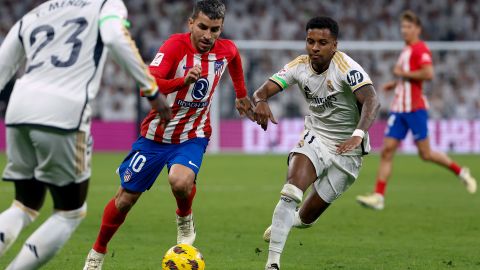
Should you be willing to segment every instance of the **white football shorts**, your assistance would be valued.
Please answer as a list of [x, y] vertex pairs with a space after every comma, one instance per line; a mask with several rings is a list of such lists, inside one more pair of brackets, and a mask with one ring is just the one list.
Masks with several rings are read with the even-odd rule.
[[314, 183], [314, 187], [316, 191], [323, 200], [328, 203], [331, 203], [347, 190], [351, 186], [358, 176], [362, 163], [362, 156], [343, 156], [330, 153], [326, 145], [321, 142], [321, 138], [319, 136], [315, 136], [313, 132], [306, 129], [303, 135], [304, 139], [300, 140], [298, 144], [291, 151], [291, 153], [301, 153], [308, 157], [314, 166], [318, 178]]
[[3, 179], [9, 181], [22, 180], [35, 178], [36, 180], [57, 186], [64, 186], [73, 183], [80, 183], [91, 177], [91, 169], [90, 165], [93, 141], [90, 135], [82, 131], [66, 132], [49, 128], [25, 126], [19, 126], [17, 127], [7, 127], [6, 131], [7, 151], [7, 163], [3, 173]]

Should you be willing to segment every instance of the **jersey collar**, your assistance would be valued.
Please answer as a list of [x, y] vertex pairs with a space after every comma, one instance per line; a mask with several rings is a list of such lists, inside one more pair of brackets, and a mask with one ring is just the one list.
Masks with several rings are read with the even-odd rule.
[[330, 69], [331, 61], [330, 62], [329, 66], [326, 70], [321, 73], [319, 73], [316, 71], [314, 69], [312, 65], [310, 57], [308, 57], [308, 63], [309, 63], [308, 65], [311, 72], [315, 75], [319, 75], [323, 76], [326, 75], [327, 71]]

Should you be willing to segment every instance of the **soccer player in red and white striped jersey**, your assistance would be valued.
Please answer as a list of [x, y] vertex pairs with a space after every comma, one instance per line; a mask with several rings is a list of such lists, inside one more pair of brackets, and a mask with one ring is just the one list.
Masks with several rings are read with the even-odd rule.
[[121, 182], [121, 186], [115, 197], [109, 202], [105, 208], [99, 235], [88, 257], [84, 270], [100, 269], [107, 250], [107, 244], [124, 221], [128, 212], [143, 192], [151, 187], [165, 165], [168, 169], [168, 179], [177, 202], [177, 243], [193, 244], [196, 236], [191, 206], [196, 192], [196, 180], [212, 129], [210, 123], [210, 108], [215, 90], [222, 75], [227, 67], [232, 78], [236, 94], [236, 107], [242, 116], [252, 112], [246, 90], [240, 53], [232, 41], [219, 38], [223, 25], [226, 6], [220, 0], [204, 0], [196, 2], [193, 13], [188, 24], [190, 32], [172, 35], [160, 48], [150, 66], [150, 71], [155, 78], [161, 92], [166, 95], [173, 114], [169, 122], [165, 122], [156, 111], [152, 110], [144, 120], [141, 126], [141, 135], [133, 145], [132, 149], [118, 169]]
[[[162, 92], [166, 95], [173, 112], [173, 117], [165, 128], [159, 125], [159, 114], [152, 110], [142, 123], [141, 134], [145, 138], [159, 142], [178, 144], [194, 138], [208, 138], [211, 134], [209, 111], [212, 98], [221, 77], [227, 67], [233, 82], [237, 97], [241, 99], [247, 96], [240, 55], [235, 45], [231, 40], [219, 39], [214, 42], [210, 40], [206, 41], [199, 37], [195, 37], [195, 32], [172, 35], [162, 46], [150, 66], [150, 70], [156, 79]], [[199, 49], [195, 48], [192, 43], [193, 39], [198, 39]], [[194, 77], [188, 77], [189, 71]], [[186, 77], [189, 81], [186, 84]], [[203, 54], [201, 50], [206, 50]]]
[[427, 109], [427, 102], [426, 98], [423, 94], [422, 88], [424, 80], [430, 80], [433, 76], [433, 66], [431, 53], [425, 42], [419, 40], [413, 43], [407, 43], [400, 55], [395, 66], [395, 72], [400, 78], [408, 72], [418, 72], [417, 76], [414, 75], [407, 78], [392, 82], [391, 85], [387, 85], [388, 90], [392, 87], [395, 91], [395, 96], [391, 106], [391, 112], [400, 113], [408, 113]]
[[420, 19], [411, 11], [405, 11], [401, 17], [401, 32], [406, 44], [400, 55], [392, 73], [398, 78], [384, 85], [385, 90], [395, 90], [395, 96], [391, 106], [391, 110], [385, 134], [384, 142], [375, 190], [373, 194], [365, 196], [358, 196], [357, 200], [361, 205], [378, 210], [384, 209], [384, 198], [387, 181], [391, 174], [394, 154], [400, 143], [411, 129], [421, 160], [432, 162], [447, 168], [457, 175], [466, 187], [469, 193], [476, 193], [476, 180], [471, 176], [468, 168], [460, 166], [444, 153], [431, 150], [428, 135], [428, 103], [422, 91], [423, 81], [433, 79], [433, 67], [431, 53], [427, 45], [420, 39], [421, 29]]

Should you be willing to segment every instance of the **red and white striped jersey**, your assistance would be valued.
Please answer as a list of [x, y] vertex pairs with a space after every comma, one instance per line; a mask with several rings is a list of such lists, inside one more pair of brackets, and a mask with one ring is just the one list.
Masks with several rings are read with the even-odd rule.
[[[426, 98], [423, 94], [422, 88], [423, 80], [399, 80], [396, 85], [394, 99], [391, 105], [391, 112], [411, 112], [422, 109], [428, 109], [428, 104]], [[422, 40], [412, 45], [407, 45], [403, 50], [396, 64], [401, 67], [405, 71], [415, 71], [420, 69], [425, 65], [432, 65], [432, 60], [431, 53], [428, 47]]]
[[[210, 108], [214, 92], [219, 81], [227, 66], [232, 79], [237, 98], [244, 98], [247, 94], [240, 55], [234, 43], [226, 39], [218, 39], [210, 51], [203, 54], [199, 53], [193, 46], [190, 39], [190, 33], [173, 34], [160, 48], [150, 66], [150, 71], [155, 78], [161, 92], [165, 94], [172, 109], [172, 118], [165, 129], [161, 128], [159, 115], [152, 109], [143, 121], [141, 127], [141, 136], [159, 142], [177, 144], [195, 138], [209, 138], [211, 134], [210, 115]], [[189, 70], [196, 65], [202, 65], [202, 75], [195, 83], [185, 86], [183, 81]]]

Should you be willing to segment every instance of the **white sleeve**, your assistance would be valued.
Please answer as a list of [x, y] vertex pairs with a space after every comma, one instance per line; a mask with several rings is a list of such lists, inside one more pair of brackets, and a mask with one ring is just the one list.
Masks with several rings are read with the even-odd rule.
[[140, 89], [143, 96], [153, 96], [157, 93], [158, 89], [155, 79], [152, 76], [140, 55], [138, 50], [126, 27], [128, 23], [126, 19], [128, 14], [127, 10], [122, 0], [107, 0], [100, 13], [99, 27], [103, 43], [107, 46], [114, 60], [126, 70], [136, 81]]
[[270, 77], [269, 79], [277, 84], [283, 90], [296, 83], [295, 75], [296, 73], [299, 62], [300, 57], [285, 65], [281, 70]]
[[128, 14], [127, 8], [126, 7], [122, 0], [107, 0], [103, 6], [100, 12], [100, 25], [104, 22], [108, 20], [113, 19], [127, 20]]
[[0, 47], [0, 92], [6, 84], [12, 77], [16, 72], [20, 66], [24, 62], [25, 56], [25, 52], [22, 43], [20, 35], [21, 20], [13, 26], [7, 35]]
[[369, 76], [361, 66], [356, 62], [352, 60], [348, 61], [348, 68], [346, 72], [343, 76], [342, 80], [346, 82], [350, 87], [352, 91], [353, 92], [365, 85], [373, 84]]

